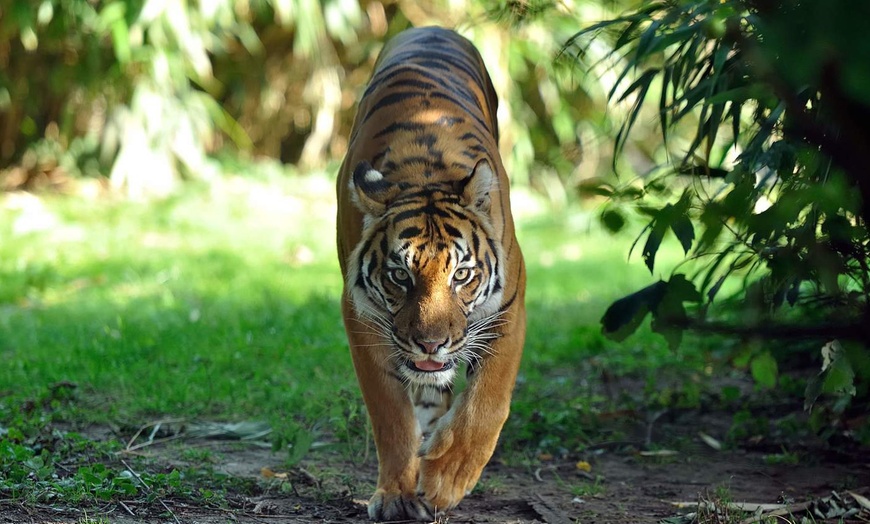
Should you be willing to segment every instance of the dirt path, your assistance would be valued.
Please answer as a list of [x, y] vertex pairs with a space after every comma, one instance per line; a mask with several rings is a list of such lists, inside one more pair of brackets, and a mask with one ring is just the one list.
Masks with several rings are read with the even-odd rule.
[[[690, 454], [680, 454], [667, 457], [643, 457], [636, 454], [604, 453], [588, 459], [592, 468], [589, 475], [578, 468], [574, 460], [550, 460], [531, 467], [511, 467], [495, 462], [489, 466], [482, 480], [482, 487], [465, 500], [441, 522], [460, 523], [500, 522], [505, 523], [544, 522], [551, 524], [582, 522], [602, 524], [654, 523], [692, 511], [676, 507], [675, 502], [696, 502], [701, 498], [710, 500], [725, 487], [733, 502], [775, 503], [783, 501], [800, 502], [830, 495], [831, 491], [870, 486], [870, 454], [866, 464], [829, 464], [767, 465], [761, 453], [729, 452], [704, 452], [699, 450]], [[270, 509], [268, 522], [367, 522], [363, 499], [368, 493], [356, 493], [342, 499], [324, 500], [319, 492], [328, 482], [317, 479], [312, 486], [299, 490], [299, 496], [264, 495], [251, 502]], [[375, 469], [333, 465], [329, 469], [340, 475], [351, 475], [355, 481], [372, 484], [375, 477]]]
[[[870, 496], [870, 454], [838, 462], [817, 457], [792, 465], [770, 465], [759, 452], [713, 451], [698, 441], [677, 453], [651, 456], [625, 451], [605, 451], [584, 458], [592, 469], [578, 468], [576, 459], [534, 459], [530, 466], [508, 466], [497, 456], [487, 469], [477, 490], [438, 523], [552, 523], [640, 524], [666, 522], [692, 522], [691, 518], [678, 519], [694, 509], [677, 507], [676, 502], [696, 502], [701, 499], [723, 503], [717, 498], [726, 493], [732, 502], [775, 503], [784, 501], [798, 503], [852, 490]], [[161, 501], [161, 505], [109, 504], [100, 512], [89, 512], [87, 516], [118, 524], [141, 523], [227, 523], [367, 523], [364, 502], [377, 474], [371, 459], [362, 467], [334, 454], [318, 453], [291, 470], [281, 470], [283, 457], [261, 447], [224, 442], [198, 441], [149, 451], [152, 459], [168, 468], [189, 466], [182, 452], [194, 447], [212, 457], [214, 470], [238, 477], [255, 478], [266, 488], [256, 496], [228, 493], [229, 507], [220, 509], [197, 507], [182, 501]], [[74, 508], [25, 507], [0, 501], [0, 522], [79, 523], [86, 516]], [[277, 475], [270, 480], [263, 478], [263, 470]], [[868, 522], [857, 517], [841, 522]]]
[[[747, 515], [729, 510], [728, 503], [788, 504], [785, 513], [777, 522], [800, 522], [800, 517], [816, 510], [809, 522], [824, 522], [824, 514], [835, 518], [829, 522], [870, 523], [870, 450], [845, 442], [838, 451], [821, 442], [790, 444], [788, 454], [779, 453], [785, 445], [768, 440], [754, 443], [754, 449], [716, 451], [698, 434], [699, 428], [713, 428], [726, 422], [724, 414], [703, 417], [688, 413], [655, 427], [655, 436], [662, 442], [674, 442], [673, 448], [640, 454], [635, 445], [625, 442], [603, 443], [581, 455], [521, 457], [505, 457], [498, 450], [473, 493], [454, 510], [437, 520], [437, 524], [498, 523], [690, 524], [695, 522], [739, 524]], [[0, 499], [0, 523], [104, 524], [163, 523], [217, 524], [230, 523], [368, 523], [365, 504], [376, 479], [375, 456], [362, 457], [339, 453], [347, 447], [325, 445], [309, 453], [301, 463], [289, 469], [284, 466], [286, 454], [273, 452], [265, 443], [180, 438], [169, 443], [148, 446], [136, 452], [152, 472], [211, 468], [214, 478], [244, 479], [249, 482], [227, 482], [225, 505], [199, 506], [187, 500], [139, 500], [122, 503], [108, 502], [102, 507], [85, 511], [73, 507], [38, 505]], [[716, 507], [703, 509], [714, 518], [691, 519], [684, 516], [696, 510], [699, 499]], [[110, 436], [108, 429], [96, 430], [89, 437], [100, 441]], [[245, 493], [240, 485], [254, 486]]]

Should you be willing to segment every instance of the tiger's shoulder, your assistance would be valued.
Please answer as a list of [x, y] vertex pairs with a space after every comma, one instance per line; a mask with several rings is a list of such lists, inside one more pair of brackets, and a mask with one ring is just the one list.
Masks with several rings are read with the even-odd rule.
[[457, 179], [465, 175], [484, 156], [493, 156], [498, 147], [497, 100], [491, 81], [480, 55], [468, 40], [452, 31], [434, 27], [407, 30], [389, 42], [380, 56], [370, 81], [361, 98], [350, 142], [352, 168], [364, 159], [389, 178], [419, 173], [422, 177], [408, 182], [426, 183], [435, 178]]

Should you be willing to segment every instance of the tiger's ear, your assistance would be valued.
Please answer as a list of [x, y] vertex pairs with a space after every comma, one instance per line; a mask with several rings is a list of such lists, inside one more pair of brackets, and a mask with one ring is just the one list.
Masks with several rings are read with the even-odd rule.
[[491, 207], [492, 193], [498, 189], [498, 180], [492, 169], [490, 162], [486, 159], [481, 159], [475, 166], [467, 178], [461, 182], [461, 198], [464, 205], [477, 210], [483, 213], [488, 213]]
[[366, 215], [380, 216], [384, 213], [387, 203], [394, 197], [398, 190], [397, 185], [386, 180], [381, 172], [376, 170], [366, 161], [361, 161], [354, 171], [350, 182], [351, 198], [358, 208]]

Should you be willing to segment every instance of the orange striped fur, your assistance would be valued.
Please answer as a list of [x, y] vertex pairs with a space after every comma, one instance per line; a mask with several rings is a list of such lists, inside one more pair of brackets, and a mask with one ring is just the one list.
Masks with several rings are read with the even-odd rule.
[[[491, 456], [508, 413], [525, 337], [525, 269], [510, 210], [509, 181], [498, 153], [497, 100], [485, 66], [472, 44], [454, 32], [437, 27], [404, 31], [384, 47], [358, 109], [347, 154], [338, 177], [338, 255], [345, 281], [342, 309], [353, 362], [374, 431], [379, 463], [378, 484], [367, 509], [373, 520], [431, 519], [438, 512], [452, 508], [472, 489]], [[458, 369], [464, 368], [468, 378], [465, 391], [454, 399], [451, 388]]]

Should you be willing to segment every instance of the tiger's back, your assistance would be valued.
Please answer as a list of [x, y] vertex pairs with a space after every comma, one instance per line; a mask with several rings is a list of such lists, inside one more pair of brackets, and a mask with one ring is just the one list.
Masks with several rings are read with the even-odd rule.
[[[480, 158], [489, 157], [500, 176], [508, 183], [498, 152], [497, 98], [480, 55], [470, 42], [452, 31], [434, 27], [406, 30], [389, 41], [379, 56], [370, 82], [359, 104], [345, 160], [340, 170], [337, 186], [339, 201], [339, 257], [342, 268], [350, 251], [359, 239], [352, 233], [362, 225], [360, 212], [351, 203], [348, 184], [354, 168], [366, 160], [388, 178], [404, 184], [421, 185], [442, 181], [456, 181], [465, 178]], [[505, 200], [499, 203], [508, 226], [513, 227], [506, 191]]]
[[[347, 154], [338, 176], [338, 255], [345, 281], [342, 308], [354, 366], [371, 420], [379, 459], [378, 488], [369, 503], [369, 514], [375, 520], [428, 519], [437, 511], [454, 507], [474, 485], [492, 453], [508, 413], [525, 335], [525, 270], [510, 211], [509, 182], [498, 152], [497, 99], [480, 55], [469, 41], [448, 29], [426, 28], [404, 31], [385, 46], [358, 107]], [[453, 401], [451, 387], [457, 368], [464, 363], [469, 380], [464, 394]]]

